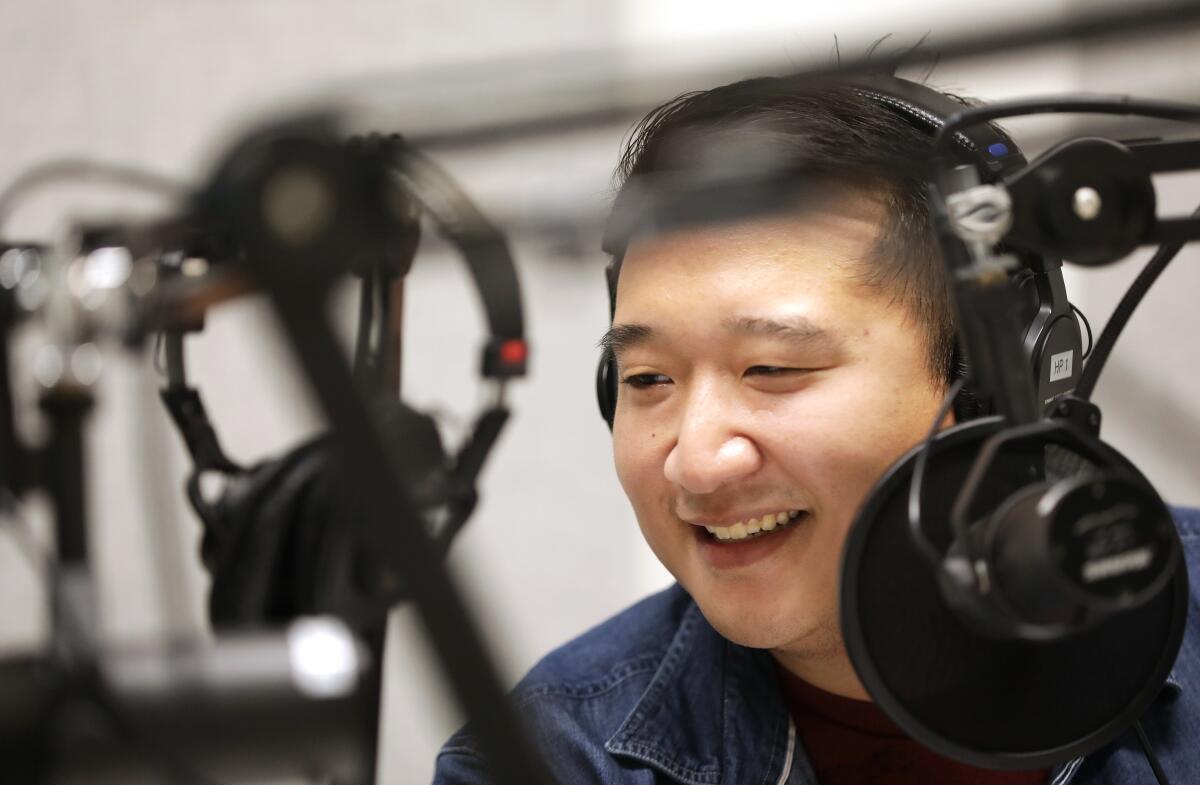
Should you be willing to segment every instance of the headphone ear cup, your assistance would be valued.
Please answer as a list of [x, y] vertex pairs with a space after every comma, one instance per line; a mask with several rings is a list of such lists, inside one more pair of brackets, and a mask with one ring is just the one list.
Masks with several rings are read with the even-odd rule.
[[325, 526], [332, 513], [330, 494], [322, 491], [329, 485], [334, 464], [329, 460], [329, 437], [319, 437], [274, 459], [267, 460], [232, 477], [218, 501], [198, 510], [205, 524], [201, 547], [202, 559], [211, 576], [208, 606], [212, 626], [220, 628], [251, 626], [264, 623], [278, 623], [313, 612], [313, 574], [307, 567], [314, 562], [301, 544], [312, 528]]
[[446, 504], [453, 494], [450, 461], [444, 449], [436, 422], [431, 416], [417, 410], [401, 401], [387, 401], [375, 411], [376, 419], [385, 443], [398, 467], [402, 476], [409, 480], [409, 489], [415, 503], [424, 510]]
[[613, 426], [618, 391], [617, 386], [617, 373], [612, 352], [606, 349], [602, 354], [598, 366], [596, 376], [596, 390], [598, 406], [602, 417], [611, 431]]
[[[338, 516], [362, 517], [362, 496], [352, 478], [340, 473], [336, 443], [327, 434], [233, 476], [218, 502], [204, 504], [196, 482], [192, 501], [205, 524], [201, 556], [212, 577], [208, 612], [214, 626], [224, 628], [286, 621], [299, 615], [353, 609], [360, 599], [354, 580], [361, 553], [345, 535]], [[376, 422], [391, 455], [409, 484], [414, 501], [422, 511], [448, 504], [457, 490], [434, 418], [399, 401], [390, 401], [376, 410]]]
[[[371, 564], [375, 556], [364, 549], [358, 538], [345, 534], [352, 529], [345, 521], [365, 518], [369, 514], [362, 506], [366, 498], [354, 478], [337, 473], [336, 450], [330, 444], [330, 470], [321, 477], [327, 483], [318, 497], [330, 501], [322, 518], [306, 527], [298, 525], [294, 534], [295, 574], [304, 576], [307, 586], [297, 586], [293, 592], [309, 591], [312, 612], [346, 614], [375, 613], [379, 602], [372, 589], [362, 582], [363, 568]], [[436, 421], [433, 417], [398, 400], [377, 401], [372, 413], [383, 442], [406, 485], [412, 500], [422, 516], [449, 505], [458, 491], [452, 472], [451, 461], [444, 448]], [[390, 588], [393, 596], [405, 596], [408, 590], [402, 579], [399, 584]]]

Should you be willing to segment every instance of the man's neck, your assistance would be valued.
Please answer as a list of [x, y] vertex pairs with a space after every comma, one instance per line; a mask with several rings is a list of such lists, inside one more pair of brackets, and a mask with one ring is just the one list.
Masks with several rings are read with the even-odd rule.
[[859, 680], [844, 652], [839, 655], [814, 655], [807, 653], [797, 653], [781, 649], [771, 650], [772, 655], [783, 668], [805, 682], [818, 689], [836, 695], [858, 700], [870, 700], [870, 697]]

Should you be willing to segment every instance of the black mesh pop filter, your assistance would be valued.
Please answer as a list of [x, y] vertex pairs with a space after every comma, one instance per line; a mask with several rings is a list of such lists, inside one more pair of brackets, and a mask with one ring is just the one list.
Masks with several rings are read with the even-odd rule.
[[[934, 571], [910, 540], [906, 503], [917, 449], [891, 467], [869, 496], [848, 534], [841, 571], [841, 610], [843, 630], [852, 663], [870, 696], [908, 735], [941, 754], [977, 766], [994, 769], [1029, 769], [1055, 765], [1095, 750], [1120, 734], [1150, 705], [1167, 678], [1181, 643], [1187, 608], [1187, 575], [1181, 565], [1165, 588], [1145, 604], [1064, 639], [1038, 642], [991, 637], [966, 621], [947, 604]], [[922, 498], [922, 525], [929, 539], [943, 551], [952, 540], [948, 513], [983, 441], [1003, 428], [997, 417], [953, 427], [932, 442]], [[1031, 460], [1086, 471], [1088, 461], [1053, 450], [1038, 457], [1019, 453], [1001, 456], [977, 502], [980, 508], [992, 508], [1030, 481]], [[1110, 447], [1105, 458], [1140, 478], [1136, 469]]]

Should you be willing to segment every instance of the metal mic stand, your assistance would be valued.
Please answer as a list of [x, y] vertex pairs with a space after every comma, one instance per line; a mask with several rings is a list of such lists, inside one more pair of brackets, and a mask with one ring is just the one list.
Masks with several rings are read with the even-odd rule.
[[[358, 171], [337, 153], [331, 117], [315, 117], [284, 123], [251, 135], [228, 156], [199, 206], [203, 219], [233, 226], [243, 248], [245, 265], [270, 297], [301, 368], [338, 439], [338, 460], [353, 498], [365, 501], [347, 522], [362, 556], [357, 581], [372, 601], [360, 610], [354, 624], [381, 625], [397, 585], [407, 587], [459, 699], [475, 726], [496, 781], [508, 785], [548, 785], [552, 778], [506, 699], [495, 668], [457, 590], [442, 567], [439, 553], [424, 528], [420, 511], [377, 431], [325, 314], [330, 282], [343, 271], [338, 263], [366, 238], [384, 234], [397, 216], [384, 205], [385, 170]], [[297, 225], [287, 211], [273, 207], [299, 204], [320, 208], [304, 226]], [[316, 143], [307, 147], [294, 143], [299, 139]]]
[[0, 285], [0, 489], [7, 490], [15, 495], [19, 493], [23, 483], [17, 471], [24, 463], [20, 446], [16, 440], [15, 422], [9, 375], [8, 348], [8, 335], [16, 319], [16, 306], [12, 289], [5, 285]]
[[[89, 560], [85, 454], [86, 418], [93, 405], [92, 379], [80, 379], [67, 359], [47, 365], [39, 403], [50, 424], [47, 446], [37, 451], [19, 443], [9, 386], [8, 339], [19, 312], [15, 287], [0, 286], [0, 453], [0, 485], [13, 515], [19, 516], [19, 494], [40, 486], [50, 496], [56, 538], [55, 553], [35, 562], [47, 571], [52, 625], [50, 646], [43, 652], [0, 659], [0, 757], [6, 776], [27, 784], [122, 783], [176, 782], [203, 785], [234, 779], [320, 776], [342, 785], [372, 782], [375, 724], [363, 724], [364, 708], [373, 709], [378, 701], [378, 663], [370, 663], [345, 626], [331, 619], [301, 619], [284, 632], [226, 636], [211, 644], [189, 641], [115, 648], [104, 644], [97, 621], [94, 579]], [[54, 341], [42, 350], [68, 359], [87, 333], [65, 289], [52, 290]]]

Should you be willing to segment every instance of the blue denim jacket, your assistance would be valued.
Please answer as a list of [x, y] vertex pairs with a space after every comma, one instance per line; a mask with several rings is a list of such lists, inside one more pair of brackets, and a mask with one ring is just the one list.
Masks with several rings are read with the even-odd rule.
[[[704, 619], [693, 600], [677, 585], [637, 604], [545, 657], [517, 686], [512, 697], [561, 783], [728, 785], [815, 785], [816, 780], [790, 720], [768, 652], [738, 646], [722, 638]], [[1192, 585], [1187, 630], [1172, 676], [1142, 721], [1171, 785], [1200, 782], [1200, 510], [1175, 510]], [[1155, 779], [1131, 730], [1115, 742], [1090, 755], [1057, 767], [1050, 775], [1050, 785], [1154, 785]], [[448, 740], [438, 757], [434, 782], [443, 785], [461, 785], [492, 782], [468, 726]]]

